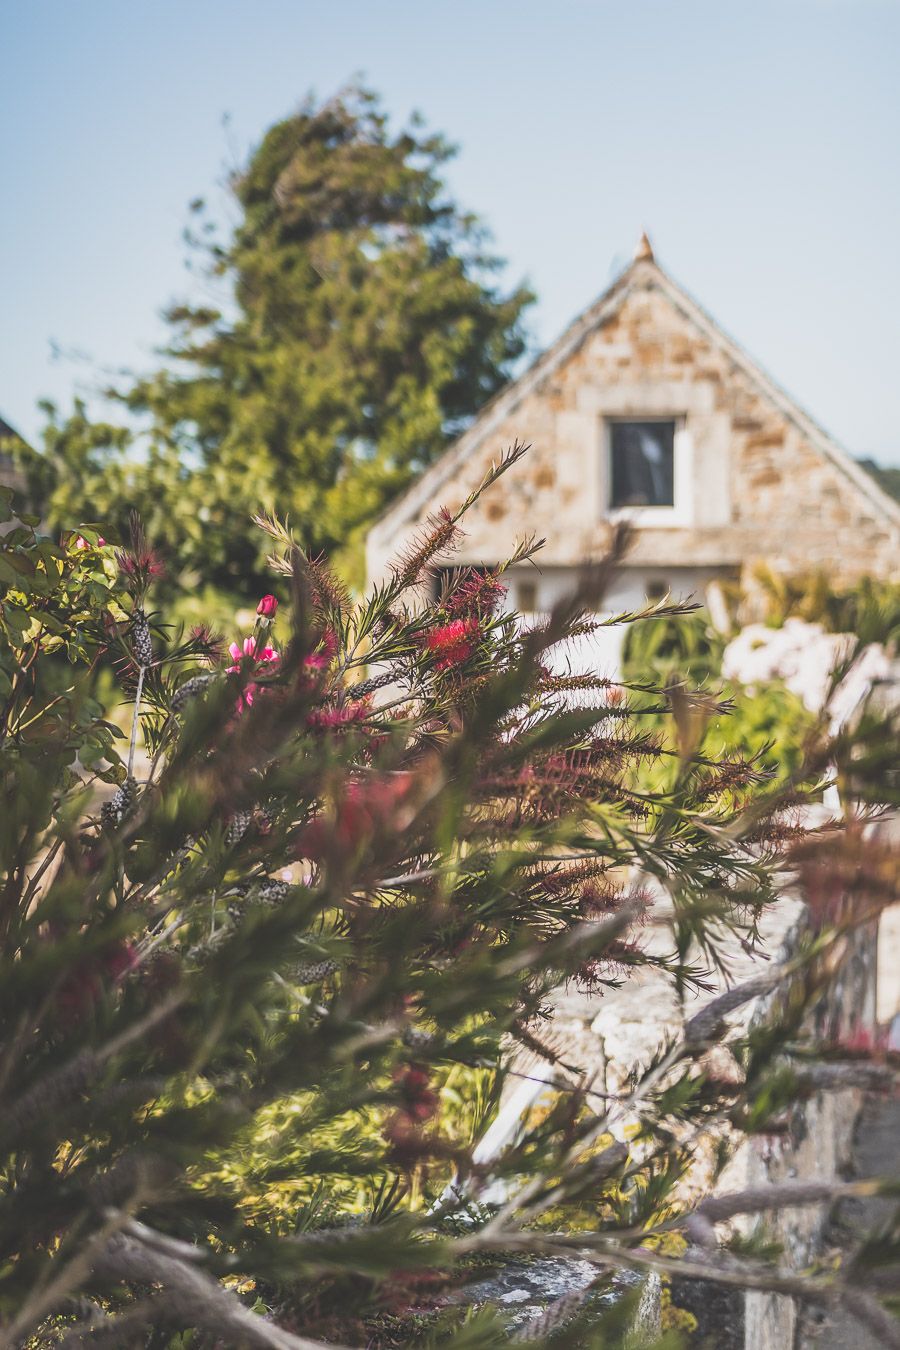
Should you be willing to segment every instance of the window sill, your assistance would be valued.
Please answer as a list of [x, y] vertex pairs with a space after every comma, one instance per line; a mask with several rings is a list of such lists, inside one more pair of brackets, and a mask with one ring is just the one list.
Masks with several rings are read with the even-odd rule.
[[689, 528], [693, 523], [690, 513], [678, 506], [668, 507], [649, 507], [609, 508], [605, 516], [611, 523], [627, 523], [639, 528]]

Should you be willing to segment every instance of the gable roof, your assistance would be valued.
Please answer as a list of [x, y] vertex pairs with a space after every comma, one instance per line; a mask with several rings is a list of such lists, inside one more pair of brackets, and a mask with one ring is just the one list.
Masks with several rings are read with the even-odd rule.
[[0, 415], [0, 439], [13, 438], [20, 441], [24, 438]]
[[588, 337], [617, 314], [631, 294], [657, 288], [676, 310], [741, 371], [763, 396], [854, 484], [881, 517], [900, 527], [900, 503], [894, 500], [865, 469], [778, 385], [748, 353], [658, 264], [646, 234], [642, 234], [633, 261], [594, 302], [581, 312], [557, 340], [520, 375], [491, 398], [468, 429], [416, 481], [377, 518], [370, 531], [381, 536], [415, 520], [433, 503], [434, 495], [462, 464], [483, 445], [501, 422], [529, 395], [555, 373], [578, 349]]

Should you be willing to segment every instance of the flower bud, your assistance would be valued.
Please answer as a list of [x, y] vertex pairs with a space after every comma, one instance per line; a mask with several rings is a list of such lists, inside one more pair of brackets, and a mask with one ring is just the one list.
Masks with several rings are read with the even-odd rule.
[[257, 607], [257, 614], [264, 618], [271, 618], [275, 615], [278, 605], [278, 601], [276, 597], [270, 593], [261, 598]]

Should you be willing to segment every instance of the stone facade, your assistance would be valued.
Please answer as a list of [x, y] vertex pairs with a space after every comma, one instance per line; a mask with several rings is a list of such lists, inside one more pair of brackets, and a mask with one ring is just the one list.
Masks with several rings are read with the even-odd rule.
[[636, 538], [609, 607], [616, 608], [664, 590], [679, 595], [701, 590], [712, 577], [734, 575], [759, 559], [784, 572], [825, 567], [836, 580], [900, 574], [900, 507], [754, 364], [656, 263], [645, 240], [633, 264], [526, 373], [491, 401], [469, 431], [374, 525], [367, 544], [370, 579], [382, 577], [390, 558], [427, 514], [442, 505], [454, 508], [481, 480], [489, 464], [517, 440], [532, 445], [528, 455], [481, 499], [467, 517], [461, 561], [489, 564], [504, 560], [524, 533], [546, 537], [535, 604], [525, 605], [513, 594], [517, 608], [546, 608], [580, 563], [604, 555], [617, 513], [610, 509], [609, 429], [615, 419], [671, 419], [676, 423], [674, 504], [665, 508], [629, 507]]

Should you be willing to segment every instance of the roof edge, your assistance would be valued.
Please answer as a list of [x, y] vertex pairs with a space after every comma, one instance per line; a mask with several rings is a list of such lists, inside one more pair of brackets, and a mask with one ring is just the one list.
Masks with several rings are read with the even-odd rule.
[[552, 344], [536, 355], [523, 372], [497, 391], [483, 406], [468, 429], [445, 449], [439, 457], [375, 519], [367, 532], [368, 537], [397, 518], [400, 524], [408, 508], [414, 513], [421, 496], [426, 498], [450, 476], [455, 468], [489, 436], [494, 425], [508, 415], [536, 385], [549, 376], [586, 338], [592, 331], [615, 313], [629, 292], [631, 279], [637, 271], [651, 267], [658, 271], [655, 263], [637, 260], [628, 265], [599, 296], [575, 317]]
[[747, 376], [776, 408], [803, 433], [819, 451], [849, 478], [881, 515], [900, 529], [900, 503], [894, 500], [842, 445], [820, 426], [798, 403], [691, 295], [660, 266], [653, 256], [639, 254], [602, 293], [573, 319], [557, 339], [534, 359], [523, 372], [495, 394], [479, 412], [471, 426], [437, 458], [371, 525], [366, 538], [380, 538], [391, 527], [413, 520], [432, 495], [533, 389], [552, 374], [592, 333], [617, 312], [638, 281], [658, 285], [670, 302]]
[[687, 318], [693, 322], [755, 382], [765, 396], [838, 468], [846, 474], [872, 503], [896, 525], [900, 527], [900, 504], [881, 487], [871, 474], [861, 467], [851, 453], [817, 422], [765, 369], [742, 345], [732, 338], [715, 318], [663, 269], [656, 265], [655, 269], [662, 284], [662, 288], [672, 302], [681, 308]]

